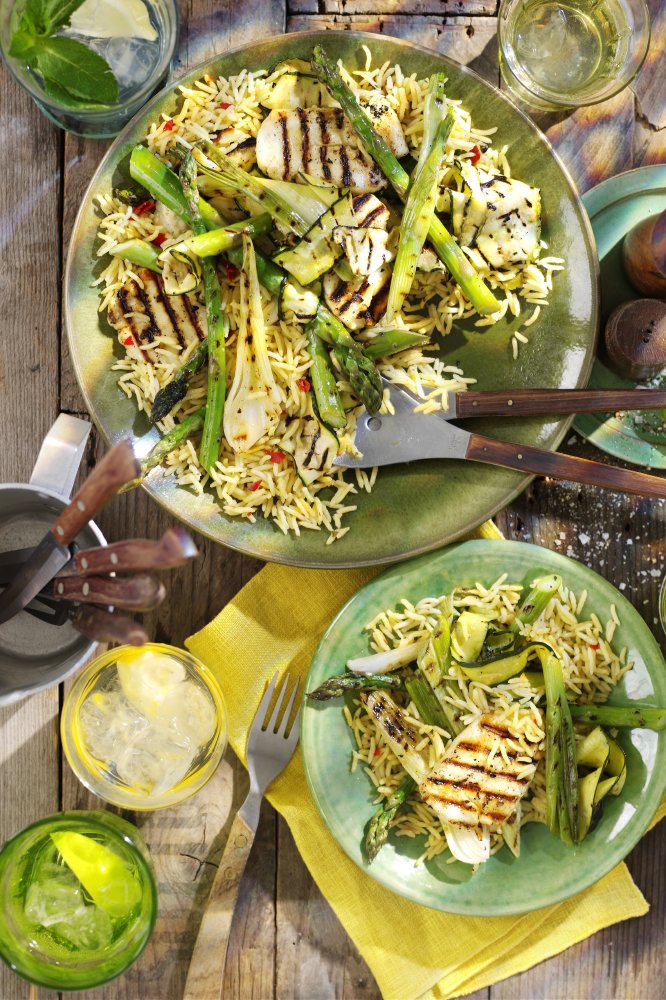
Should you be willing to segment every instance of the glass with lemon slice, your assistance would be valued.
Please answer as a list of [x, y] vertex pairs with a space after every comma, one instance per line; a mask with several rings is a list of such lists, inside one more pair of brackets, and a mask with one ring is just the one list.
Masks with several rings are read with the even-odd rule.
[[64, 750], [72, 769], [83, 784], [106, 801], [131, 810], [150, 810], [174, 805], [196, 792], [213, 774], [226, 748], [227, 722], [223, 697], [217, 681], [202, 663], [181, 649], [161, 644], [149, 644], [142, 647], [125, 646], [113, 649], [89, 664], [73, 685], [63, 708], [61, 731]]
[[157, 892], [147, 849], [137, 829], [125, 820], [108, 812], [72, 811], [60, 813], [36, 822], [8, 841], [0, 852], [0, 955], [17, 973], [35, 984], [57, 990], [83, 989], [98, 986], [121, 974], [137, 959], [151, 936], [157, 912]]

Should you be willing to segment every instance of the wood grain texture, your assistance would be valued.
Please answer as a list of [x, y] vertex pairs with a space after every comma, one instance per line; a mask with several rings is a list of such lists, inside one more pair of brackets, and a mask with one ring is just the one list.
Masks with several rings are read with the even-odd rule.
[[557, 390], [528, 389], [477, 392], [470, 390], [456, 396], [457, 416], [461, 418], [480, 416], [508, 416], [568, 414], [572, 413], [616, 411], [622, 409], [638, 409], [661, 408], [666, 406], [666, 390], [584, 390], [569, 389]]
[[338, 14], [292, 15], [287, 20], [288, 31], [339, 30], [358, 30], [390, 35], [428, 47], [468, 66], [485, 79], [496, 85], [499, 81], [499, 70], [495, 29], [495, 18], [482, 16], [471, 18], [467, 16], [450, 17], [403, 13], [394, 15], [356, 15]]
[[185, 1000], [219, 1000], [222, 989], [227, 948], [240, 885], [254, 841], [256, 831], [248, 824], [239, 812], [234, 816], [203, 913], [191, 958], [183, 996]]

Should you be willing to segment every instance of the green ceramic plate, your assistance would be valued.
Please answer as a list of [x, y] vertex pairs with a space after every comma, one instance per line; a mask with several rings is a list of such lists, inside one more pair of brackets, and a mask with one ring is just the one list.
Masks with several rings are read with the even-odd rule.
[[[621, 257], [622, 243], [629, 230], [651, 215], [657, 214], [666, 209], [666, 165], [653, 165], [626, 172], [606, 180], [585, 194], [583, 200], [592, 224], [601, 268], [601, 299], [602, 325], [617, 304], [641, 297], [626, 280]], [[628, 411], [622, 414], [579, 414], [574, 421], [574, 429], [609, 455], [640, 465], [660, 469], [666, 468], [666, 431], [663, 411]], [[634, 387], [636, 383], [621, 377], [608, 368], [602, 359], [596, 358], [589, 385], [598, 388]]]
[[[469, 867], [436, 859], [415, 869], [414, 861], [423, 851], [423, 838], [391, 837], [371, 866], [366, 865], [361, 852], [365, 825], [374, 810], [369, 780], [363, 772], [349, 773], [352, 739], [338, 703], [309, 703], [302, 710], [301, 749], [310, 790], [327, 826], [345, 852], [372, 877], [391, 890], [418, 903], [441, 910], [470, 915], [508, 915], [538, 909], [566, 899], [598, 881], [626, 856], [647, 828], [666, 788], [666, 734], [642, 730], [622, 730], [619, 738], [627, 757], [628, 778], [621, 796], [608, 798], [600, 824], [578, 847], [568, 848], [539, 824], [531, 824], [523, 829], [521, 854], [518, 860], [505, 847], [471, 876]], [[455, 544], [438, 553], [421, 557], [382, 573], [359, 591], [338, 614], [318, 646], [305, 684], [309, 691], [340, 670], [348, 658], [369, 652], [363, 626], [383, 609], [396, 606], [403, 597], [412, 600], [449, 591], [456, 585], [489, 584], [506, 572], [511, 580], [527, 583], [541, 573], [558, 573], [576, 593], [588, 592], [587, 612], [595, 611], [602, 621], [608, 620], [610, 604], [615, 603], [621, 622], [614, 640], [615, 649], [627, 645], [629, 659], [636, 663], [615, 690], [610, 702], [666, 705], [666, 665], [654, 637], [638, 613], [612, 585], [580, 563], [539, 547], [517, 542], [481, 540]]]
[[[474, 74], [430, 50], [383, 36], [349, 32], [283, 35], [224, 54], [177, 81], [186, 85], [206, 72], [225, 75], [268, 68], [288, 57], [308, 58], [318, 40], [349, 66], [357, 66], [366, 58], [360, 47], [367, 43], [378, 63], [388, 59], [421, 76], [443, 70], [447, 73], [449, 95], [462, 99], [480, 128], [498, 127], [495, 142], [508, 145], [514, 175], [542, 189], [544, 232], [552, 253], [567, 259], [568, 268], [557, 277], [551, 303], [534, 326], [517, 362], [511, 361], [509, 320], [484, 333], [460, 326], [442, 343], [441, 356], [459, 365], [485, 389], [508, 387], [574, 387], [586, 384], [594, 354], [597, 325], [597, 265], [589, 223], [569, 177], [540, 131], [502, 95]], [[509, 471], [456, 462], [421, 462], [409, 467], [391, 467], [382, 472], [372, 493], [357, 497], [358, 509], [349, 520], [352, 530], [334, 545], [326, 546], [326, 532], [305, 532], [298, 538], [286, 537], [267, 521], [253, 525], [240, 518], [225, 518], [211, 496], [199, 497], [154, 473], [146, 486], [152, 496], [174, 516], [214, 540], [263, 559], [308, 566], [346, 566], [388, 562], [449, 543], [503, 507], [527, 485], [529, 478]], [[180, 101], [175, 85], [153, 99], [112, 145], [87, 190], [73, 230], [66, 274], [65, 307], [70, 349], [77, 377], [91, 415], [109, 442], [130, 433], [140, 454], [147, 451], [157, 434], [118, 389], [111, 367], [117, 347], [114, 335], [98, 312], [98, 296], [91, 283], [95, 268], [96, 228], [95, 196], [111, 189], [113, 173], [161, 112], [172, 114]], [[556, 448], [570, 423], [570, 418], [475, 421], [476, 430], [523, 443]]]

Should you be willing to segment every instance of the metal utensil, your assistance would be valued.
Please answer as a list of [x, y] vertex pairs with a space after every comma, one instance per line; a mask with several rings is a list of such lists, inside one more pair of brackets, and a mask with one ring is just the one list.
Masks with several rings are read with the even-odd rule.
[[154, 577], [148, 574], [134, 574], [126, 577], [103, 576], [95, 577], [83, 577], [75, 576], [55, 579], [40, 593], [49, 598], [84, 604], [95, 604], [142, 612], [153, 610], [163, 601], [166, 595], [166, 587]]
[[97, 465], [69, 504], [60, 514], [20, 571], [0, 597], [0, 624], [10, 619], [29, 603], [70, 559], [71, 555], [68, 545], [82, 529], [117, 492], [120, 486], [139, 475], [139, 464], [129, 443], [124, 440], [117, 443]]
[[262, 795], [271, 781], [281, 773], [291, 758], [299, 737], [298, 718], [300, 706], [292, 722], [291, 717], [300, 682], [296, 683], [287, 702], [287, 694], [292, 681], [288, 673], [281, 678], [273, 712], [269, 711], [278, 680], [277, 672], [269, 684], [257, 710], [250, 729], [247, 750], [247, 761], [250, 778], [250, 789], [247, 797], [234, 818], [200, 926], [190, 964], [183, 1000], [220, 1000], [226, 953], [232, 918], [241, 878], [255, 837]]
[[[537, 448], [477, 435], [449, 422], [452, 417], [476, 415], [535, 415], [553, 412], [553, 406], [560, 407], [557, 412], [569, 412], [585, 402], [582, 395], [592, 390], [525, 390], [520, 393], [474, 393], [477, 404], [474, 408], [474, 398], [463, 406], [462, 398], [453, 400], [446, 412], [429, 414], [413, 411], [421, 400], [385, 381], [395, 413], [391, 415], [362, 415], [356, 423], [355, 444], [362, 457], [346, 454], [338, 455], [335, 465], [356, 468], [365, 468], [439, 458], [468, 460], [514, 469], [522, 472], [579, 482], [639, 495], [666, 498], [666, 479]], [[609, 391], [595, 392], [601, 410], [607, 410]], [[634, 395], [647, 396], [649, 391], [632, 390]], [[642, 402], [634, 408], [646, 409]]]
[[[183, 528], [173, 527], [166, 530], [158, 541], [143, 539], [128, 539], [106, 546], [74, 551], [70, 560], [56, 575], [56, 579], [72, 576], [101, 575], [108, 573], [144, 571], [159, 571], [175, 568], [196, 557], [199, 553], [192, 539]], [[30, 547], [0, 553], [0, 586], [6, 586], [21, 569], [34, 550]]]

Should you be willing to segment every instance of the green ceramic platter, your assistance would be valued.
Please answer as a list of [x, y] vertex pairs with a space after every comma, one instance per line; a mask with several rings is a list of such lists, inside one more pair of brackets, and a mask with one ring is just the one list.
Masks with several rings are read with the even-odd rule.
[[[245, 67], [253, 71], [270, 68], [287, 57], [309, 58], [317, 41], [352, 68], [363, 63], [362, 45], [368, 45], [377, 63], [388, 60], [422, 76], [445, 70], [450, 97], [462, 99], [480, 129], [497, 126], [496, 143], [507, 144], [514, 175], [542, 189], [545, 236], [552, 254], [565, 258], [569, 266], [557, 276], [550, 306], [544, 310], [517, 362], [511, 361], [509, 320], [485, 333], [459, 325], [441, 344], [441, 357], [460, 365], [484, 390], [505, 387], [574, 387], [586, 384], [594, 354], [597, 327], [598, 271], [589, 222], [569, 177], [542, 134], [514, 105], [473, 73], [430, 50], [383, 36], [354, 32], [286, 34], [224, 54], [183, 77], [178, 84], [189, 84], [206, 72], [231, 76]], [[145, 488], [175, 517], [214, 540], [263, 559], [299, 565], [339, 567], [387, 562], [433, 549], [455, 539], [503, 507], [527, 485], [529, 478], [509, 471], [456, 462], [425, 462], [382, 470], [373, 492], [353, 499], [359, 506], [348, 522], [353, 529], [335, 545], [326, 546], [326, 532], [304, 532], [299, 538], [287, 537], [265, 520], [253, 525], [242, 519], [225, 517], [211, 496], [199, 497], [153, 472]], [[108, 442], [130, 433], [140, 455], [148, 451], [157, 434], [118, 389], [111, 367], [119, 347], [105, 319], [99, 315], [97, 290], [91, 286], [96, 266], [96, 195], [111, 190], [114, 173], [127, 159], [133, 145], [143, 139], [149, 123], [163, 113], [172, 114], [180, 102], [175, 84], [150, 102], [111, 146], [87, 190], [73, 230], [66, 273], [65, 306], [70, 350], [76, 374], [91, 415]], [[476, 430], [510, 440], [550, 448], [557, 447], [570, 423], [570, 418], [475, 421]]]
[[[468, 866], [436, 859], [414, 868], [414, 861], [422, 854], [424, 838], [391, 837], [372, 865], [368, 867], [361, 850], [366, 822], [375, 810], [369, 779], [362, 771], [349, 773], [353, 738], [345, 722], [339, 702], [306, 703], [302, 712], [301, 749], [310, 790], [323, 818], [338, 843], [363, 871], [391, 890], [427, 907], [468, 915], [509, 915], [541, 908], [570, 897], [598, 881], [625, 857], [648, 827], [666, 787], [666, 734], [642, 730], [622, 730], [619, 739], [627, 758], [627, 780], [621, 796], [608, 799], [601, 821], [580, 846], [568, 848], [538, 823], [523, 828], [520, 858], [516, 859], [505, 847], [471, 876]], [[585, 613], [595, 612], [604, 623], [614, 602], [622, 623], [613, 639], [616, 650], [626, 645], [629, 659], [636, 664], [614, 691], [610, 703], [666, 705], [666, 665], [655, 639], [638, 613], [613, 586], [582, 564], [542, 548], [518, 542], [477, 540], [452, 545], [436, 554], [423, 556], [391, 569], [372, 580], [349, 601], [330, 626], [316, 650], [305, 686], [310, 691], [330, 676], [341, 671], [348, 658], [369, 652], [364, 626], [382, 610], [396, 606], [403, 597], [412, 601], [480, 581], [488, 586], [503, 573], [525, 585], [541, 573], [558, 573], [576, 593], [589, 592]]]
[[[629, 283], [624, 273], [621, 254], [624, 237], [632, 228], [651, 215], [658, 214], [666, 209], [666, 165], [653, 165], [622, 173], [603, 182], [582, 196], [593, 228], [601, 269], [601, 315], [603, 325], [616, 306], [625, 301], [640, 298], [640, 294]], [[611, 456], [640, 465], [660, 469], [666, 468], [666, 431], [663, 411], [629, 411], [621, 414], [579, 414], [574, 421], [574, 429]], [[598, 388], [634, 387], [636, 383], [615, 374], [599, 356], [594, 364], [589, 385]]]

